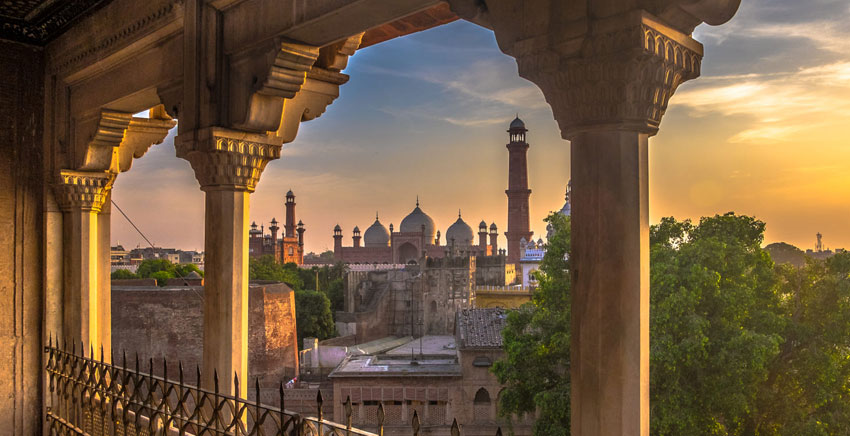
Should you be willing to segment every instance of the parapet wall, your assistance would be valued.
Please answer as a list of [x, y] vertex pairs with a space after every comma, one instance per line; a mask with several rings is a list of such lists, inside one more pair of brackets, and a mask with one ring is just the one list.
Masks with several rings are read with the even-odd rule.
[[[162, 359], [167, 357], [169, 374], [177, 375], [178, 361], [182, 361], [189, 382], [194, 384], [195, 365], [202, 366], [203, 322], [203, 288], [199, 286], [158, 288], [122, 287], [112, 287], [112, 326], [113, 348], [117, 357], [125, 350], [129, 361], [137, 353], [144, 363], [153, 357], [155, 374], [160, 374], [162, 367]], [[294, 296], [294, 292], [284, 284], [253, 286], [249, 287], [249, 344], [249, 379], [259, 378], [261, 385], [276, 387], [280, 381], [286, 382], [298, 373], [298, 362]]]

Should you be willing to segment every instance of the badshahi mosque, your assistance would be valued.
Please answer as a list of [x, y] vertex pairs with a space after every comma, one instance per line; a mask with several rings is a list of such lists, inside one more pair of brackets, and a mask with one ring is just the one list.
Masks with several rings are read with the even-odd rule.
[[532, 191], [528, 188], [527, 157], [526, 126], [518, 116], [511, 122], [508, 130], [509, 142], [506, 146], [509, 152], [508, 188], [505, 192], [508, 198], [508, 229], [504, 234], [507, 242], [504, 248], [500, 248], [496, 223], [487, 224], [483, 219], [478, 226], [477, 236], [472, 227], [465, 222], [460, 211], [457, 220], [441, 235], [432, 218], [423, 210], [418, 198], [412, 211], [403, 218], [397, 230], [391, 223], [387, 228], [376, 213], [375, 221], [362, 233], [357, 225], [352, 229], [352, 246], [343, 246], [343, 229], [338, 224], [333, 231], [335, 260], [351, 264], [407, 264], [420, 263], [424, 258], [504, 256], [507, 264], [519, 262], [526, 241], [532, 240], [532, 232], [529, 226], [529, 198]]

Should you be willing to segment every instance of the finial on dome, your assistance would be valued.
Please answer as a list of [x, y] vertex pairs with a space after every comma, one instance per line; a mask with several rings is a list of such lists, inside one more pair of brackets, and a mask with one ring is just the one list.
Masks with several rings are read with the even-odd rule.
[[460, 220], [461, 216], [461, 210], [459, 207], [458, 213], [458, 217]]
[[416, 199], [416, 207], [419, 207], [419, 197], [417, 194]]
[[378, 211], [376, 211], [376, 222], [379, 218], [378, 217]]

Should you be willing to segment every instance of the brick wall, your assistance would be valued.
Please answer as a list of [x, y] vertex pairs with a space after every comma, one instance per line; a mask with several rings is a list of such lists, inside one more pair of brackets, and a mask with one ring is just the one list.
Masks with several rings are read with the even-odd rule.
[[[113, 346], [117, 360], [120, 365], [122, 349], [127, 352], [128, 361], [132, 362], [136, 352], [140, 356], [143, 368], [147, 369], [149, 358], [154, 358], [154, 374], [161, 375], [163, 368], [162, 359], [167, 356], [169, 377], [176, 378], [178, 361], [182, 361], [188, 383], [196, 384], [195, 365], [201, 366], [203, 336], [202, 287], [148, 288], [114, 287], [112, 294], [112, 324]], [[258, 377], [262, 386], [276, 389], [280, 381], [286, 382], [297, 373], [297, 345], [294, 300], [294, 292], [283, 284], [252, 286], [249, 290], [249, 382], [252, 387], [254, 378]]]

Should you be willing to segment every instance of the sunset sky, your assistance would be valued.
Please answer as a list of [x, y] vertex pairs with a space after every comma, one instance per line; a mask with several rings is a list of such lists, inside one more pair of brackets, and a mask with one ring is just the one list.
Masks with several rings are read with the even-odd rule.
[[[261, 224], [285, 218], [283, 196], [289, 188], [296, 194], [298, 218], [305, 223], [307, 252], [333, 248], [332, 229], [337, 222], [343, 228], [345, 245], [350, 245], [352, 227], [368, 228], [377, 210], [384, 224], [396, 224], [413, 209], [416, 196], [442, 232], [456, 220], [458, 208], [473, 229], [483, 219], [506, 230], [507, 126], [517, 112], [528, 128], [532, 228], [537, 236], [545, 234], [544, 216], [563, 205], [565, 186], [569, 178], [569, 142], [562, 140], [549, 107], [535, 85], [517, 76], [515, 61], [498, 50], [492, 31], [461, 21], [364, 49], [352, 56], [345, 71], [352, 79], [340, 89], [340, 96], [320, 118], [303, 124], [294, 143], [284, 145], [281, 159], [269, 163], [251, 200], [251, 219]], [[767, 223], [767, 242], [783, 241], [811, 249], [820, 231], [828, 248], [850, 248], [850, 27], [850, 4], [845, 0], [744, 0], [735, 18], [720, 27], [699, 26], [693, 36], [706, 46], [701, 77], [682, 85], [671, 100], [658, 135], [650, 139], [650, 216], [653, 223], [665, 215], [683, 219], [732, 211], [755, 216]], [[112, 197], [157, 246], [203, 250], [204, 198], [187, 161], [175, 157], [172, 132], [163, 144], [157, 145], [116, 180]], [[129, 249], [145, 242], [115, 210], [112, 221], [112, 239]]]

